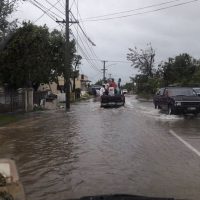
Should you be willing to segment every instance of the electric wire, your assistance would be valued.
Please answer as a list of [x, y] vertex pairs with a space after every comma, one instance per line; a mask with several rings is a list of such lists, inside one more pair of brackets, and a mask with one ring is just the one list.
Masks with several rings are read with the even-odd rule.
[[170, 1], [162, 3], [154, 4], [147, 6], [134, 9], [124, 11], [111, 13], [109, 14], [102, 15], [91, 17], [84, 18], [83, 20], [94, 19], [105, 17], [110, 16], [121, 14], [132, 12], [138, 11], [139, 10], [143, 10], [149, 8], [156, 7], [172, 3], [179, 1], [183, 1], [181, 0], [173, 0], [171, 1]]
[[39, 17], [33, 22], [35, 23], [41, 19], [47, 12], [51, 11], [51, 9], [52, 9], [59, 3], [60, 3], [61, 0], [59, 0], [54, 4], [52, 5], [54, 6], [52, 6], [47, 10]]
[[192, 3], [199, 1], [200, 0], [191, 0], [193, 1], [189, 1], [182, 3], [177, 4], [170, 6], [160, 8], [148, 11], [136, 13], [132, 14], [119, 16], [107, 18], [98, 19], [82, 20], [84, 22], [93, 22], [102, 21], [106, 21], [116, 19], [120, 19], [129, 17], [134, 16], [146, 14], [151, 13], [157, 12], [159, 11], [168, 9], [181, 6], [184, 5]]
[[72, 8], [75, 2], [75, 0], [73, 0], [73, 1], [71, 5], [69, 10], [71, 11]]
[[[78, 35], [78, 37], [83, 45], [86, 46], [83, 44], [83, 39], [85, 43], [86, 44], [89, 51], [90, 51], [91, 55], [95, 55], [94, 54], [86, 39], [85, 38], [84, 36], [81, 40], [81, 37], [79, 33], [77, 31], [79, 30], [75, 27], [74, 27]], [[97, 63], [93, 65], [95, 65], [99, 66], [97, 65], [99, 65], [96, 61], [97, 60], [92, 60], [91, 58], [91, 61], [95, 61], [95, 63]], [[77, 42], [78, 44], [78, 39]], [[85, 48], [86, 48], [87, 47], [85, 47]]]
[[[92, 68], [100, 73], [102, 73], [94, 64], [92, 61], [91, 63], [92, 59], [91, 61], [89, 54], [88, 56], [88, 52], [85, 48], [85, 46], [82, 40], [81, 41], [81, 37], [80, 40], [83, 46], [83, 49], [80, 44], [79, 42], [78, 44], [79, 48], [82, 54], [85, 58], [85, 60], [89, 63]], [[76, 39], [75, 35], [74, 35], [72, 31], [72, 36], [73, 36], [75, 41], [77, 42]]]
[[[81, 27], [81, 31], [83, 34], [84, 38], [86, 38], [86, 40], [84, 39], [85, 42], [88, 47], [88, 48], [92, 55], [98, 59], [98, 58], [93, 49], [89, 44], [88, 41], [88, 37], [84, 30], [83, 29], [79, 23], [78, 26], [80, 29]], [[79, 28], [75, 28], [77, 32], [78, 37], [79, 36], [78, 29]], [[75, 21], [76, 19], [72, 13], [72, 17], [74, 18]], [[99, 64], [97, 63], [96, 63], [97, 65]], [[80, 16], [80, 13], [79, 14]]]
[[[36, 3], [37, 3], [38, 6], [43, 7], [44, 10], [48, 10], [48, 8], [44, 6], [44, 5], [36, 0], [31, 0], [34, 1]], [[64, 18], [62, 17], [56, 13], [52, 11], [50, 11], [50, 13], [60, 18]], [[53, 6], [53, 4], [50, 5]], [[56, 8], [55, 5], [54, 8]]]
[[[108, 62], [121, 63], [129, 63], [129, 64], [133, 62], [129, 61], [126, 61], [114, 60], [105, 60]], [[89, 60], [94, 60], [102, 62], [102, 60], [101, 59], [97, 59], [93, 58]], [[84, 59], [86, 58], [81, 58]]]
[[[47, 11], [45, 10], [35, 3], [34, 1], [30, 0], [29, 1], [31, 4], [39, 9], [44, 13]], [[46, 13], [46, 15], [50, 17], [53, 21], [56, 21], [56, 17], [49, 13]]]
[[[54, 7], [56, 10], [65, 16], [65, 12], [62, 11], [56, 7]], [[53, 4], [47, 0], [45, 0], [49, 5], [53, 6]]]
[[[82, 19], [82, 18], [79, 11], [78, 4], [75, 2], [77, 9], [77, 13], [80, 19], [81, 21]], [[98, 60], [100, 58], [98, 57], [93, 49], [93, 47], [91, 47], [91, 51], [93, 52], [94, 58], [95, 56]], [[80, 21], [80, 22], [82, 26], [84, 31], [86, 32], [86, 29], [83, 22]], [[78, 0], [77, 1], [78, 3]]]

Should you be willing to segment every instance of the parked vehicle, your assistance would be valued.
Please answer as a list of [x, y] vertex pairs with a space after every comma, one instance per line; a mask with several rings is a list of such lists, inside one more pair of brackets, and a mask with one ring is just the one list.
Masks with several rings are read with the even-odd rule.
[[122, 92], [123, 94], [127, 94], [128, 92], [128, 90], [127, 89], [123, 89]]
[[88, 89], [88, 93], [91, 95], [98, 96], [99, 95], [99, 91], [101, 87], [100, 85], [93, 85]]
[[193, 88], [193, 90], [198, 94], [196, 95], [200, 96], [200, 88]]
[[155, 108], [159, 108], [163, 110], [166, 110], [168, 114], [184, 114], [189, 113], [198, 114], [200, 111], [200, 98], [193, 89], [194, 88], [184, 87], [168, 87], [164, 88], [161, 88], [155, 96], [154, 98], [154, 102]]

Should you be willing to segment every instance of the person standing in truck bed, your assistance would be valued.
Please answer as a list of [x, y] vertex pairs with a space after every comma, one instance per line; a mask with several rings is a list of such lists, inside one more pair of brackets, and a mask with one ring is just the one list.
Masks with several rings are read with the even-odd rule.
[[105, 93], [105, 85], [102, 85], [101, 89], [100, 90], [100, 96], [103, 96]]
[[110, 84], [111, 85], [109, 86], [114, 88], [114, 92], [116, 95], [117, 91], [117, 85], [114, 80], [113, 78]]

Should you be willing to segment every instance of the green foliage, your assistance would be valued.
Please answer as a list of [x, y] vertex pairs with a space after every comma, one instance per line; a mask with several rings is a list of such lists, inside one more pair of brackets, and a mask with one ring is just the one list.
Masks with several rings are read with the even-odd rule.
[[63, 34], [57, 30], [53, 30], [49, 35], [49, 44], [51, 51], [50, 50], [51, 62], [51, 68], [52, 70], [50, 78], [51, 81], [56, 81], [57, 83], [57, 78], [55, 78], [63, 74], [64, 68], [64, 60], [65, 48], [64, 43], [65, 45], [65, 39]]
[[139, 71], [141, 74], [135, 76], [135, 77], [131, 80], [137, 84], [137, 93], [150, 93], [150, 94], [154, 93], [154, 92], [158, 86], [158, 83], [156, 75], [156, 70], [154, 64], [155, 55], [155, 51], [152, 47], [151, 44], [147, 44], [147, 48], [143, 50], [143, 49], [138, 50], [136, 46], [134, 49], [130, 48], [129, 49], [130, 52], [127, 55], [127, 59], [132, 62], [132, 66], [137, 69], [139, 69]]
[[[4, 50], [0, 51], [0, 80], [4, 85], [5, 83], [11, 88], [28, 87], [32, 87], [35, 89], [37, 89], [40, 83], [48, 83], [52, 81], [57, 81], [58, 76], [65, 74], [65, 70], [64, 59], [66, 50], [65, 49], [65, 39], [63, 34], [57, 30], [50, 32], [46, 26], [37, 26], [30, 23], [23, 23], [22, 27], [17, 29], [10, 40], [7, 44]], [[75, 44], [74, 40], [72, 40], [69, 46], [70, 56], [69, 60], [71, 67], [73, 62], [74, 62]]]
[[199, 64], [196, 68], [195, 72], [189, 82], [190, 85], [197, 86], [199, 87], [200, 85], [200, 66]]
[[101, 79], [97, 81], [94, 85], [102, 85], [103, 81], [103, 79]]
[[1, 0], [0, 3], [0, 42], [3, 38], [4, 39], [8, 32], [9, 32], [16, 27], [16, 20], [10, 22], [9, 20], [8, 22], [8, 19], [11, 14], [14, 10], [14, 8], [16, 4], [17, 0], [8, 1], [6, 0]]
[[[167, 62], [162, 63], [156, 68], [158, 69], [152, 68], [152, 72], [151, 77], [147, 72], [147, 71], [141, 69], [140, 67], [141, 74], [137, 75], [131, 80], [136, 83], [137, 87], [137, 93], [144, 94], [153, 94], [156, 92], [157, 88], [165, 86], [173, 85], [186, 86], [200, 86], [200, 61], [193, 58], [193, 57], [186, 53], [177, 56], [173, 58], [169, 58]], [[140, 58], [137, 53], [137, 57], [135, 57], [135, 63], [138, 58], [138, 62], [140, 62]]]
[[127, 89], [129, 92], [134, 90], [135, 88], [134, 83], [132, 82], [128, 83], [127, 83], [120, 88], [125, 89]]
[[0, 126], [10, 123], [16, 122], [19, 118], [19, 116], [13, 115], [4, 114], [2, 115], [1, 113], [0, 118]]
[[162, 66], [164, 83], [167, 87], [167, 85], [174, 84], [184, 85], [184, 86], [188, 85], [193, 82], [193, 83], [198, 81], [199, 83], [199, 61], [198, 61], [190, 56], [190, 55], [185, 53], [179, 55], [174, 58], [169, 58], [167, 63], [166, 61]]
[[152, 47], [151, 44], [147, 44], [147, 48], [143, 50], [143, 49], [138, 50], [136, 46], [134, 49], [130, 48], [129, 49], [130, 52], [127, 55], [127, 60], [131, 61], [133, 67], [139, 69], [140, 73], [148, 77], [153, 77], [154, 65], [155, 51]]
[[41, 82], [48, 83], [49, 79], [49, 75], [51, 71], [50, 64], [49, 66], [50, 59], [49, 54], [50, 56], [49, 39], [49, 32], [47, 27], [39, 27], [30, 23], [24, 23], [22, 27], [16, 30], [16, 31], [12, 38], [4, 50], [0, 52], [1, 62], [0, 74], [0, 78], [3, 83], [7, 83], [11, 88], [28, 87], [41, 83]]
[[155, 77], [150, 78], [144, 75], [137, 75], [135, 78], [137, 91], [138, 95], [139, 93], [143, 93], [154, 94], [157, 90], [158, 87], [159, 89], [160, 83], [159, 78]]

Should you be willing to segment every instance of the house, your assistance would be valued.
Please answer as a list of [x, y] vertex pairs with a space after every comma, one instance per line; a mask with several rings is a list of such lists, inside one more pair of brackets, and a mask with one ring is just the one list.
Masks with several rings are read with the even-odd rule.
[[[58, 94], [63, 93], [64, 89], [64, 78], [63, 76], [59, 76], [58, 79], [58, 84], [54, 82], [50, 82], [49, 84], [40, 84], [38, 91], [49, 91], [53, 93], [54, 94]], [[76, 78], [75, 79], [75, 89], [81, 89], [82, 94], [85, 94], [86, 90], [87, 91], [89, 83], [92, 81], [88, 80], [88, 76], [84, 75], [85, 74], [81, 74]], [[74, 82], [73, 79], [70, 79], [71, 83], [71, 92], [73, 89]]]

